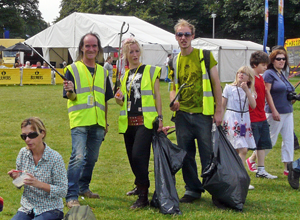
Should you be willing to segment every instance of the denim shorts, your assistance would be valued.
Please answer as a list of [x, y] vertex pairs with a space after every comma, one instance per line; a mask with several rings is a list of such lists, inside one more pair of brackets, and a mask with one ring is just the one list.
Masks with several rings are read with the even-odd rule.
[[265, 121], [257, 122], [251, 122], [251, 126], [253, 134], [257, 148], [257, 150], [259, 150], [272, 149], [272, 145], [270, 137], [269, 125], [266, 119]]

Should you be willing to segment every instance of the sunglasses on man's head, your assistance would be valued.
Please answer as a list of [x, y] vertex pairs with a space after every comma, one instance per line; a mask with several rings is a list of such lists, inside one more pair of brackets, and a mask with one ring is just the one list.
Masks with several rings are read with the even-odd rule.
[[180, 37], [185, 36], [185, 37], [189, 37], [193, 34], [190, 32], [178, 32], [177, 31], [176, 36]]
[[285, 58], [275, 58], [275, 60], [280, 61], [281, 60], [285, 61], [287, 59]]
[[30, 133], [26, 135], [27, 134], [23, 134], [19, 135], [21, 136], [21, 139], [26, 140], [27, 137], [31, 139], [34, 139], [40, 135], [36, 132], [30, 132]]

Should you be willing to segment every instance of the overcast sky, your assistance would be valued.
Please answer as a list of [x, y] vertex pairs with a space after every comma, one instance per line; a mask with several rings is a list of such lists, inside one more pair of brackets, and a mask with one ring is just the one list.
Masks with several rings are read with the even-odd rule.
[[49, 22], [52, 26], [52, 24], [55, 18], [59, 16], [59, 12], [60, 8], [61, 0], [50, 0], [52, 1], [46, 0], [39, 0], [39, 10], [41, 11], [42, 15], [42, 16], [47, 23]]

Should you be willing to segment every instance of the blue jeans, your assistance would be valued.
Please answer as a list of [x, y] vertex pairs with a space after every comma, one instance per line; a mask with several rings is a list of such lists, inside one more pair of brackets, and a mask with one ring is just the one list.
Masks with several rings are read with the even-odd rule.
[[104, 138], [105, 133], [105, 129], [98, 125], [88, 126], [76, 127], [71, 130], [72, 142], [72, 153], [70, 159], [67, 173], [68, 177], [68, 192], [66, 198], [67, 202], [71, 200], [78, 200], [78, 193], [84, 193], [89, 190], [89, 185], [91, 180], [94, 167], [98, 159], [99, 152], [100, 146]]
[[211, 132], [212, 126], [212, 117], [201, 114], [192, 114], [181, 111], [176, 112], [175, 126], [176, 124], [176, 133], [178, 146], [186, 151], [187, 155], [184, 160], [182, 170], [183, 178], [186, 184], [185, 189], [186, 187], [185, 195], [189, 195], [196, 198], [200, 198], [203, 191], [204, 193], [204, 189], [202, 184], [198, 177], [197, 165], [195, 159], [196, 151], [195, 138], [197, 141], [198, 149], [201, 161], [202, 171], [207, 166], [210, 161], [210, 158], [213, 151], [212, 148]]
[[298, 159], [292, 163], [292, 167], [295, 171], [300, 173], [300, 158]]
[[64, 215], [65, 214], [61, 211], [56, 209], [57, 210], [53, 210], [45, 212], [37, 216], [33, 216], [35, 215], [32, 213], [27, 214], [23, 212], [18, 211], [14, 217], [13, 216], [12, 220], [33, 220], [31, 219], [38, 220], [59, 220], [63, 219]]
[[166, 72], [167, 74], [166, 75], [165, 82], [170, 82], [171, 81], [168, 77], [169, 72], [168, 74], [169, 70], [167, 65], [166, 68]]

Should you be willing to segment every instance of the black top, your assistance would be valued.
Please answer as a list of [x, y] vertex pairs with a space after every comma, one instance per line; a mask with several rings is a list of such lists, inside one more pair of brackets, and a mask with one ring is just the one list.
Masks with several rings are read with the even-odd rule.
[[[126, 83], [127, 95], [127, 100], [131, 102], [130, 112], [129, 110], [128, 112], [128, 116], [141, 116], [142, 114], [141, 94], [141, 81], [145, 67], [145, 65], [141, 65], [138, 69], [138, 70], [136, 73], [137, 68], [133, 69], [130, 70], [128, 76]], [[131, 89], [130, 96], [129, 98], [129, 93], [130, 85], [131, 83]]]

